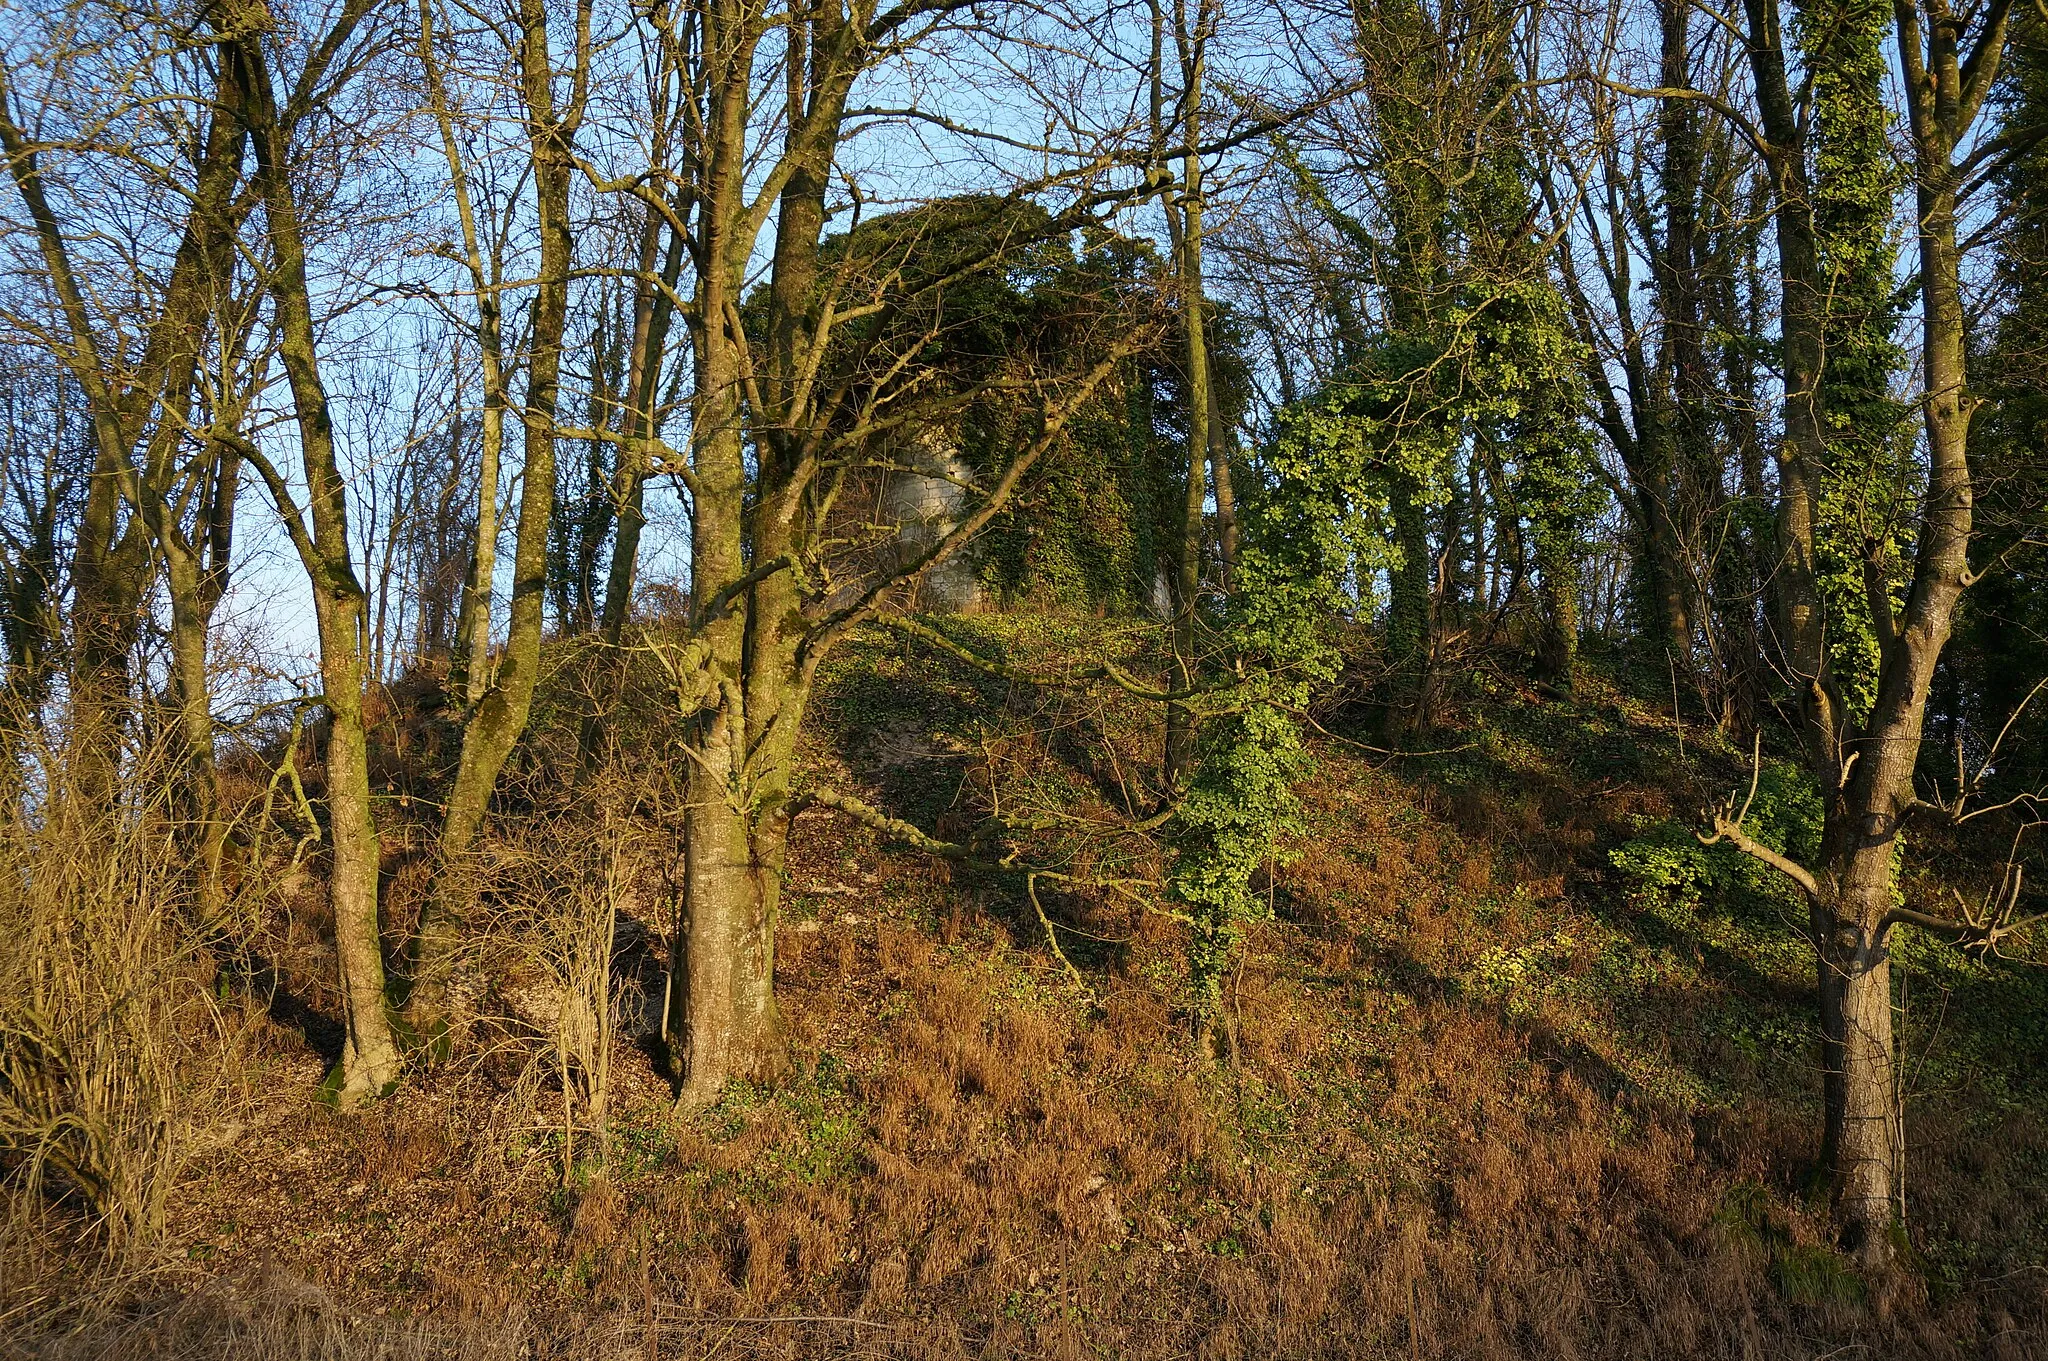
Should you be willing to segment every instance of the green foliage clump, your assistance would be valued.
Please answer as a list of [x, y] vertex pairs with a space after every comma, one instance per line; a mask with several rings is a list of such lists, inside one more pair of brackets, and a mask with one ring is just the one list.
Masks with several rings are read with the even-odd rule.
[[1851, 1305], [1863, 1303], [1866, 1291], [1862, 1280], [1842, 1255], [1825, 1247], [1801, 1243], [1791, 1234], [1764, 1186], [1745, 1181], [1731, 1187], [1714, 1219], [1726, 1237], [1764, 1254], [1771, 1279], [1783, 1298], [1793, 1303]]
[[[1107, 382], [1073, 420], [1066, 435], [1047, 452], [1023, 496], [983, 534], [979, 550], [983, 582], [1003, 597], [1022, 595], [1051, 608], [1073, 610], [1099, 608], [1115, 613], [1130, 613], [1146, 599], [1161, 534], [1160, 506], [1166, 499], [1156, 486], [1144, 432], [1127, 419], [1128, 389], [1148, 381], [1146, 366], [1134, 361]], [[1019, 427], [1015, 410], [974, 412], [963, 429], [963, 443], [973, 461], [984, 467], [998, 464], [1002, 450], [1031, 437]]]
[[1522, 947], [1497, 946], [1483, 953], [1474, 963], [1470, 972], [1469, 984], [1478, 994], [1501, 997], [1511, 1017], [1533, 1014], [1535, 985], [1570, 960], [1578, 945], [1577, 938], [1562, 926], [1547, 937]]
[[765, 1198], [790, 1185], [824, 1185], [843, 1179], [860, 1165], [862, 1137], [861, 1110], [846, 1085], [844, 1065], [830, 1054], [821, 1055], [814, 1072], [771, 1091], [742, 1082], [729, 1087], [719, 1104], [706, 1113], [707, 1132], [720, 1143], [738, 1138], [766, 1113], [779, 1117], [785, 1134], [764, 1148], [736, 1183], [748, 1195]]
[[[1610, 863], [1619, 870], [1632, 898], [1675, 903], [1693, 910], [1711, 901], [1724, 904], [1730, 892], [1768, 901], [1784, 901], [1793, 887], [1776, 871], [1727, 844], [1704, 845], [1686, 823], [1669, 818], [1643, 828], [1640, 835], [1609, 853]], [[1824, 809], [1810, 778], [1794, 764], [1770, 761], [1763, 766], [1743, 826], [1756, 840], [1798, 861], [1812, 861], [1818, 854]]]
[[1315, 563], [1315, 578], [1349, 611], [1370, 612], [1374, 578], [1413, 566], [1404, 554], [1401, 519], [1441, 507], [1451, 495], [1452, 459], [1460, 444], [1460, 424], [1447, 413], [1420, 413], [1414, 376], [1441, 357], [1410, 343], [1390, 342], [1342, 381], [1332, 383], [1323, 393], [1284, 411], [1269, 459], [1271, 485], [1263, 499], [1274, 521], [1284, 520], [1291, 535], [1308, 537], [1274, 542], [1277, 551]]

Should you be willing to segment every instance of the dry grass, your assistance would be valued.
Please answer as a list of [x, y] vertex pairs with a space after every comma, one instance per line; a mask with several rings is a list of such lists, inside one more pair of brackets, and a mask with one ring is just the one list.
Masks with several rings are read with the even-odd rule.
[[[620, 811], [624, 788], [600, 783], [587, 791], [587, 801], [570, 812], [541, 813], [510, 825], [492, 848], [481, 895], [488, 909], [477, 918], [469, 947], [481, 957], [505, 1015], [483, 1019], [528, 1060], [514, 1085], [511, 1119], [552, 1122], [565, 1184], [573, 1180], [580, 1160], [600, 1169], [608, 1159], [613, 1060], [623, 1038], [643, 1034], [654, 1019], [643, 990], [614, 970], [625, 912], [638, 904], [637, 890], [649, 867], [644, 832]], [[551, 1089], [554, 1111], [543, 1111]]]
[[[1870, 1291], [1842, 1270], [1796, 1181], [1812, 1132], [1811, 1094], [1795, 1059], [1772, 1066], [1711, 1037], [1715, 1016], [1774, 1005], [1780, 982], [1681, 943], [1650, 949], [1603, 898], [1598, 867], [1634, 814], [1671, 804], [1654, 770], [1580, 798], [1570, 770], [1378, 771], [1333, 753], [1309, 795], [1317, 842], [1276, 885], [1282, 919], [1256, 932], [1232, 989], [1243, 1058], [1236, 1071], [1197, 1060], [1175, 1012], [1182, 942], [1158, 914], [1091, 908], [1090, 999], [1075, 990], [1003, 885], [947, 879], [833, 814], [807, 815], [792, 846], [779, 953], [800, 1073], [778, 1091], [736, 1089], [716, 1108], [681, 1121], [628, 1019], [659, 956], [658, 896], [633, 877], [649, 848], [594, 807], [580, 821], [540, 812], [501, 823], [501, 859], [485, 883], [501, 980], [523, 978], [540, 998], [470, 1063], [422, 1076], [368, 1117], [341, 1119], [303, 1099], [318, 1067], [280, 1053], [260, 1135], [202, 1160], [169, 1210], [153, 1271], [94, 1298], [79, 1279], [44, 1286], [73, 1307], [16, 1314], [18, 1351], [55, 1357], [588, 1358], [1390, 1358], [1996, 1358], [2048, 1358], [2046, 1126], [2028, 1105], [1992, 1111], [1960, 1098], [1915, 1118], [1918, 1271]], [[873, 788], [901, 774], [849, 734], [811, 758]], [[609, 934], [626, 906], [656, 931], [623, 951]], [[1655, 965], [1641, 979], [1609, 972], [1639, 957]]]
[[96, 1311], [68, 1320], [64, 1326], [16, 1336], [11, 1346], [0, 1340], [0, 1355], [30, 1356], [56, 1361], [196, 1361], [202, 1358], [249, 1358], [264, 1361], [510, 1361], [528, 1354], [526, 1333], [517, 1317], [470, 1316], [410, 1323], [348, 1306], [333, 1294], [296, 1277], [274, 1272], [212, 1282], [159, 1303], [124, 1312]]
[[236, 1059], [250, 1021], [239, 1009], [223, 1010], [211, 989], [214, 967], [191, 915], [192, 873], [165, 805], [164, 763], [151, 751], [132, 755], [122, 798], [112, 806], [77, 796], [65, 752], [47, 748], [33, 754], [33, 796], [0, 803], [0, 1011], [0, 1170], [20, 1193], [11, 1200], [17, 1215], [39, 1213], [49, 1193], [78, 1211], [92, 1239], [115, 1254], [155, 1239], [163, 1225], [167, 1204], [187, 1166], [236, 1114], [242, 1096]]

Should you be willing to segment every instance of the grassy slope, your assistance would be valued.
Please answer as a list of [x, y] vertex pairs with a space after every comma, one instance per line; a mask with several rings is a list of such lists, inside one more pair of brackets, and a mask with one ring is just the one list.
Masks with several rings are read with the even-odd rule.
[[[701, 1119], [674, 1124], [646, 1056], [621, 1047], [613, 1173], [562, 1180], [546, 1104], [507, 1103], [491, 1063], [415, 1085], [372, 1116], [342, 1122], [302, 1102], [319, 1068], [280, 1035], [269, 1102], [181, 1205], [167, 1311], [74, 1350], [286, 1349], [291, 1336], [326, 1354], [492, 1354], [516, 1343], [575, 1355], [1215, 1357], [2045, 1356], [2044, 991], [2035, 974], [1962, 965], [1923, 943], [1906, 943], [1916, 1277], [1871, 1301], [1827, 1252], [1799, 1188], [1816, 1126], [1809, 961], [1782, 896], [1736, 871], [1691, 892], [1642, 892], [1611, 863], [1611, 850], [1742, 777], [1741, 763], [1693, 732], [1682, 764], [1669, 714], [1595, 678], [1568, 705], [1475, 676], [1453, 751], [1392, 761], [1330, 741], [1307, 792], [1312, 828], [1229, 990], [1243, 1052], [1235, 1072], [1195, 1060], [1177, 1016], [1179, 929], [1164, 916], [1109, 899], [1043, 898], [1087, 987], [1063, 971], [1014, 884], [957, 877], [830, 812], [804, 815], [793, 843], [781, 982], [802, 1074], [778, 1092], [739, 1091]], [[807, 759], [813, 774], [929, 827], [988, 790], [1089, 813], [1130, 800], [1156, 741], [1147, 714], [1105, 698], [1004, 685], [880, 638], [861, 638], [832, 663]], [[1092, 648], [1092, 626], [1010, 618], [974, 623], [978, 643], [1034, 659]]]

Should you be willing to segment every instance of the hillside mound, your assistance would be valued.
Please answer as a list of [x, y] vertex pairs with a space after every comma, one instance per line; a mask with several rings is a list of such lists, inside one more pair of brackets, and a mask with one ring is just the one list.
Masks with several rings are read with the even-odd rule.
[[[1463, 679], [1452, 721], [1416, 755], [1374, 751], [1346, 712], [1321, 715], [1306, 837], [1262, 881], [1272, 909], [1225, 989], [1235, 1048], [1221, 1063], [1199, 1055], [1185, 1025], [1185, 929], [1147, 893], [1038, 885], [945, 863], [827, 806], [798, 817], [778, 937], [779, 986], [798, 1067], [775, 1089], [735, 1088], [712, 1110], [677, 1118], [654, 1038], [669, 929], [657, 855], [620, 886], [600, 1062], [576, 1046], [559, 978], [537, 969], [492, 989], [479, 1036], [365, 1116], [340, 1118], [318, 1104], [319, 923], [283, 922], [273, 963], [304, 1015], [274, 1006], [251, 1056], [250, 1098], [173, 1209], [174, 1258], [108, 1295], [115, 1308], [56, 1316], [20, 1346], [43, 1355], [753, 1357], [2034, 1357], [2048, 1354], [2048, 1147], [2035, 1074], [2048, 1056], [2048, 994], [2038, 974], [1970, 961], [1921, 940], [1902, 943], [1912, 1272], [1873, 1290], [1833, 1252], [1806, 1180], [1819, 1130], [1811, 955], [1784, 892], [1684, 830], [1703, 802], [1748, 778], [1747, 761], [1597, 660], [1570, 699], [1482, 670]], [[1157, 763], [1156, 712], [1112, 693], [1005, 682], [891, 636], [857, 638], [826, 668], [804, 764], [815, 780], [926, 829], [980, 800], [1141, 817], [1135, 773]], [[543, 831], [513, 810], [500, 828], [505, 863], [591, 863], [635, 834], [550, 812]], [[1040, 659], [1089, 644], [1096, 623], [998, 616], [959, 625], [977, 648]], [[84, 1291], [91, 1266], [47, 1226], [17, 1279], [46, 1300]], [[566, 718], [529, 738], [528, 770], [573, 737]], [[522, 932], [547, 916], [509, 892], [500, 907]], [[1157, 869], [1135, 848], [1120, 862], [1133, 884]], [[1787, 784], [1776, 818], [1797, 820], [1798, 793]]]

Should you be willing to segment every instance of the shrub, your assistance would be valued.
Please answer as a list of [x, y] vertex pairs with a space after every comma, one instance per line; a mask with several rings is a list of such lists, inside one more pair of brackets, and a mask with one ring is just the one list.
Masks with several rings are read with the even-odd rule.
[[32, 758], [34, 777], [0, 806], [0, 964], [0, 1168], [24, 1194], [17, 1204], [28, 1211], [50, 1193], [83, 1203], [115, 1249], [146, 1243], [161, 1230], [166, 1201], [182, 1171], [203, 1145], [205, 1121], [222, 1118], [234, 1089], [234, 1035], [209, 986], [213, 976], [186, 901], [198, 879], [165, 808], [166, 772], [148, 753], [130, 760], [112, 800], [88, 798], [75, 787], [63, 753], [45, 750]]
[[[1638, 836], [1609, 853], [1610, 863], [1620, 871], [1630, 896], [1696, 909], [1709, 900], [1727, 907], [1729, 894], [1738, 892], [1770, 901], [1781, 901], [1793, 887], [1773, 870], [1726, 844], [1703, 845], [1689, 824], [1669, 818], [1640, 827]], [[1762, 767], [1744, 826], [1759, 841], [1799, 861], [1810, 861], [1817, 853], [1821, 830], [1822, 810], [1819, 796], [1807, 774], [1789, 763], [1771, 762]]]

